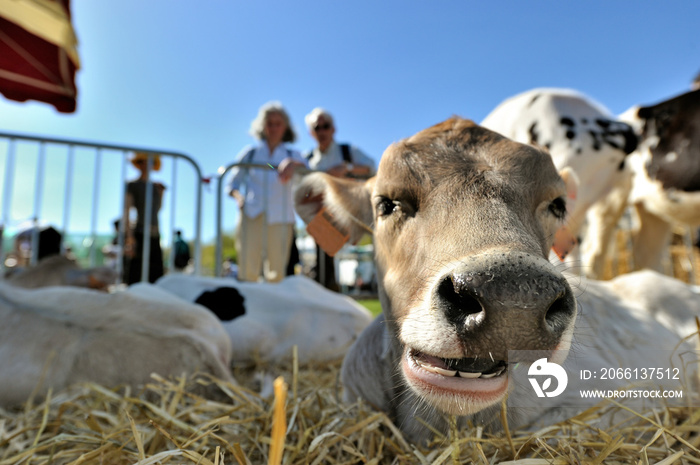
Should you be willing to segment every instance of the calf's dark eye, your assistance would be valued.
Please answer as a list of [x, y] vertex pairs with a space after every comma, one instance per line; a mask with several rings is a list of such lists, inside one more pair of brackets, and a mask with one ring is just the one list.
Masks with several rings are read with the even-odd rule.
[[549, 210], [556, 218], [560, 219], [564, 219], [566, 215], [566, 202], [562, 197], [558, 197], [551, 202], [549, 206]]
[[397, 206], [395, 202], [388, 198], [381, 198], [377, 203], [376, 208], [378, 216], [386, 216], [392, 214], [396, 210]]

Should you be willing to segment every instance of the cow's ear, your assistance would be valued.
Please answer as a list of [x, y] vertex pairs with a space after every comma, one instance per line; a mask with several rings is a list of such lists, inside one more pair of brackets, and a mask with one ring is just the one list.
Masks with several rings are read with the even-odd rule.
[[367, 233], [372, 234], [373, 215], [370, 199], [374, 182], [374, 178], [364, 181], [337, 178], [323, 173], [313, 173], [304, 177], [299, 184], [295, 192], [295, 208], [300, 217], [308, 224], [324, 209], [332, 216], [334, 222], [342, 232], [348, 234], [350, 243], [356, 243]]

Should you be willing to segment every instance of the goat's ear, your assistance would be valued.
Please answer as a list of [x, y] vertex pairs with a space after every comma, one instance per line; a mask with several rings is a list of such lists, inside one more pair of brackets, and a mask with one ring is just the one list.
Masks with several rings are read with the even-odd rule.
[[372, 234], [373, 214], [370, 200], [374, 182], [374, 177], [366, 181], [361, 181], [337, 178], [323, 173], [312, 173], [302, 179], [295, 191], [295, 208], [300, 217], [308, 224], [323, 208], [330, 213], [338, 227], [348, 234], [350, 242], [355, 244], [367, 233]]

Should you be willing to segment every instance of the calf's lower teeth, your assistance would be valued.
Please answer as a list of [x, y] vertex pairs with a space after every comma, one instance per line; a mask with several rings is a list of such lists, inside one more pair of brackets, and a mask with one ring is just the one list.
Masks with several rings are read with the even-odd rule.
[[433, 367], [433, 370], [437, 373], [445, 376], [452, 377], [456, 376], [457, 372], [452, 370], [449, 370], [437, 367]]
[[492, 378], [501, 375], [505, 370], [505, 368], [501, 368], [501, 369], [493, 373], [488, 374], [484, 374], [480, 377], [485, 378]]
[[445, 376], [452, 377], [456, 376], [457, 372], [452, 370], [449, 370], [438, 367], [431, 365], [422, 363], [418, 363], [422, 366], [421, 367], [429, 371]]
[[481, 378], [484, 379], [489, 379], [501, 375], [505, 369], [503, 367], [498, 371], [491, 373], [485, 374], [478, 372], [465, 372], [453, 370], [446, 369], [438, 367], [416, 360], [416, 361], [420, 366], [428, 371], [448, 377], [454, 377], [459, 376], [460, 378], [471, 379]]

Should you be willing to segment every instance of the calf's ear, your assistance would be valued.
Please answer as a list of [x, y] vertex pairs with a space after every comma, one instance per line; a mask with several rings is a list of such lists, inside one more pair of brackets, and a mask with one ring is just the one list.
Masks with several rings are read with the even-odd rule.
[[371, 202], [371, 194], [374, 182], [374, 178], [364, 181], [336, 178], [324, 173], [313, 173], [304, 177], [295, 190], [295, 209], [304, 222], [309, 224], [323, 208], [330, 214], [336, 227], [348, 236], [351, 243], [356, 243], [367, 233], [372, 234], [373, 216]]
[[566, 167], [559, 172], [559, 174], [566, 186], [567, 198], [567, 211], [570, 212], [574, 210], [577, 195], [578, 187], [580, 183], [578, 177], [573, 169], [569, 167]]
[[[577, 245], [577, 241], [566, 223], [563, 223], [555, 234], [552, 249], [562, 262], [573, 249]], [[577, 175], [571, 168], [567, 167], [560, 171], [559, 174], [566, 186], [567, 197], [566, 200], [566, 209], [568, 213], [574, 210], [579, 182]]]

